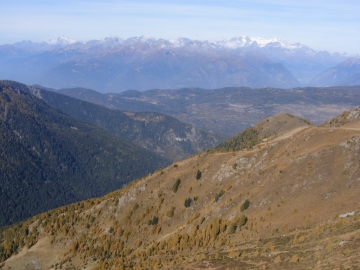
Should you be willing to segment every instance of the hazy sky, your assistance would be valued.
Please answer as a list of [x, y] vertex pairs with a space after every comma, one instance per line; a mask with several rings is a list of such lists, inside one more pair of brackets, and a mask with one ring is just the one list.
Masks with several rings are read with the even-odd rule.
[[9, 43], [25, 40], [40, 41], [60, 36], [64, 36], [83, 41], [113, 36], [124, 38], [143, 35], [150, 35], [156, 38], [171, 39], [179, 36], [202, 40], [213, 40], [223, 37], [228, 39], [234, 37], [246, 35], [253, 37], [273, 38], [277, 37], [293, 43], [298, 42], [305, 44], [317, 50], [327, 50], [331, 52], [344, 52], [360, 54], [360, 0], [301, 0], [293, 1], [271, 0], [233, 1], [229, 0], [217, 1], [213, 0], [189, 1], [162, 0], [148, 1], [135, 0], [131, 1], [63, 0], [0, 0], [0, 44]]

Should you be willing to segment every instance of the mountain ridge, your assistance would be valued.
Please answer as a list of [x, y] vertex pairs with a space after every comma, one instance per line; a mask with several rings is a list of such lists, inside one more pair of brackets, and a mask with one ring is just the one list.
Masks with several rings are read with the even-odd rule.
[[350, 124], [356, 123], [360, 121], [360, 106], [351, 110], [343, 112], [344, 113], [340, 115], [327, 121], [320, 126], [327, 127], [339, 127], [347, 125], [352, 125]]
[[303, 129], [308, 127], [315, 126], [311, 122], [305, 119], [289, 114], [279, 114], [269, 117], [246, 129], [240, 133], [229, 139], [223, 142], [217, 146], [209, 150], [209, 152], [227, 152], [243, 150], [249, 150], [261, 143], [272, 142], [277, 139], [282, 138], [290, 133], [298, 132]]

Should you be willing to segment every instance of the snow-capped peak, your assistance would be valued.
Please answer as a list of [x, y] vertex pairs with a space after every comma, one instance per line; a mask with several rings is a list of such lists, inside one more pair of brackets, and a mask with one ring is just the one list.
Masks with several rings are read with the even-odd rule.
[[149, 41], [155, 41], [157, 40], [153, 37], [149, 35], [143, 35], [138, 38], [139, 40], [144, 42]]
[[57, 38], [51, 39], [49, 39], [45, 40], [46, 43], [50, 45], [69, 45], [77, 42], [78, 41], [62, 36]]
[[193, 43], [193, 41], [187, 38], [183, 37], [180, 37], [176, 39], [172, 39], [168, 41], [169, 43], [170, 44], [175, 47], [182, 47], [191, 43]]
[[[97, 40], [96, 44], [105, 44], [113, 46], [131, 46], [138, 43], [143, 43], [152, 46], [159, 46], [160, 48], [173, 47], [190, 47], [194, 49], [199, 48], [203, 49], [208, 48], [226, 49], [249, 48], [265, 48], [269, 47], [274, 48], [278, 48], [287, 50], [310, 49], [310, 48], [299, 43], [290, 43], [281, 39], [276, 38], [268, 39], [257, 37], [241, 36], [232, 38], [229, 40], [225, 38], [221, 38], [214, 41], [201, 40], [194, 40], [183, 37], [168, 40], [162, 39], [157, 39], [148, 35], [142, 35], [144, 36], [132, 37], [125, 40], [116, 36], [112, 36], [105, 38], [102, 40]], [[64, 46], [72, 44], [78, 41], [63, 37], [58, 38], [45, 41], [50, 45], [60, 45]]]
[[257, 37], [239, 36], [241, 37], [236, 37], [229, 40], [223, 39], [223, 38], [219, 40], [215, 41], [215, 43], [224, 47], [231, 48], [238, 48], [249, 47], [254, 46], [262, 48], [267, 46], [278, 47], [286, 49], [297, 49], [307, 47], [299, 43], [296, 43], [292, 44], [285, 41], [277, 38], [267, 39]]
[[105, 42], [117, 43], [122, 44], [124, 41], [124, 39], [120, 38], [117, 36], [109, 36], [111, 37], [107, 37], [102, 40], [99, 40], [100, 43], [107, 43]]

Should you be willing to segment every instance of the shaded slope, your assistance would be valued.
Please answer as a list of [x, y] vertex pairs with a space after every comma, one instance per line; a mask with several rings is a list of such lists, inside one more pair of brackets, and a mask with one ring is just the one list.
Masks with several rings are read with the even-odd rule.
[[[358, 197], [360, 190], [359, 150], [360, 146], [360, 129], [309, 127], [293, 133], [290, 137], [281, 137], [254, 150], [228, 153], [203, 154], [175, 164], [142, 179], [121, 190], [109, 194], [102, 198], [87, 201], [48, 212], [4, 231], [0, 250], [3, 258], [12, 255], [5, 263], [4, 267], [22, 268], [32, 256], [38, 265], [45, 268], [56, 264], [56, 268], [89, 269], [154, 269], [202, 269], [206, 268], [255, 269], [307, 269], [316, 266], [321, 269], [360, 268], [358, 254], [360, 250], [360, 227]], [[11, 250], [9, 246], [10, 239], [15, 239]], [[34, 228], [28, 234], [23, 231], [27, 228]], [[197, 180], [197, 171], [201, 171], [201, 177]], [[27, 244], [31, 249], [21, 247]]]
[[1, 162], [0, 173], [1, 177], [0, 194], [0, 202], [2, 206], [0, 210], [0, 226], [10, 224], [43, 211], [79, 200], [102, 195], [120, 187], [139, 177], [167, 164], [166, 160], [152, 153], [134, 145], [102, 130], [74, 119], [51, 107], [31, 94], [27, 86], [13, 82], [4, 81], [0, 83], [0, 126], [1, 130], [0, 147]]
[[198, 152], [214, 147], [224, 140], [226, 136], [216, 133], [199, 129], [188, 124], [185, 124], [176, 119], [160, 113], [152, 112], [128, 112], [113, 110], [64, 95], [33, 87], [31, 89], [33, 94], [42, 99], [49, 104], [59, 109], [73, 117], [85, 122], [101, 127], [110, 132], [124, 139], [131, 141], [136, 144], [147, 149], [155, 152], [160, 155], [173, 160], [186, 158]]
[[288, 114], [277, 114], [279, 115], [272, 116], [261, 121], [254, 126], [247, 129], [235, 136], [210, 150], [210, 152], [224, 152], [237, 151], [241, 150], [252, 149], [256, 145], [263, 142], [283, 136], [293, 131], [308, 127], [312, 124], [308, 120], [301, 118]]

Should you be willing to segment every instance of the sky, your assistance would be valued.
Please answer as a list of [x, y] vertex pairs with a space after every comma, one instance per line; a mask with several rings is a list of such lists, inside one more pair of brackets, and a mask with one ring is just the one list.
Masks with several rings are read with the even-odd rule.
[[254, 0], [250, 1], [236, 0], [198, 0], [189, 1], [161, 0], [148, 1], [136, 0], [130, 1], [108, 0], [0, 0], [0, 44], [13, 43], [24, 40], [38, 42], [62, 36], [81, 41], [100, 39], [111, 36], [123, 38], [145, 35], [149, 35], [158, 38], [171, 39], [182, 37], [193, 39], [212, 41], [221, 38], [229, 39], [233, 37], [244, 36], [268, 38], [279, 38], [292, 43], [299, 42], [316, 50], [355, 54], [360, 54], [360, 0], [304, 0], [300, 1], [266, 0]]

